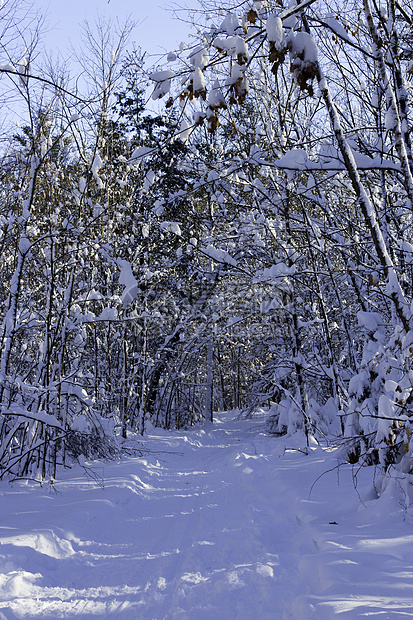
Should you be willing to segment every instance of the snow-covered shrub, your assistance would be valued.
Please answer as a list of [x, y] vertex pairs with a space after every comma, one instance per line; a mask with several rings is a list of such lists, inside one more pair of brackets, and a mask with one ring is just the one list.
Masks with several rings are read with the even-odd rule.
[[397, 327], [390, 338], [387, 337], [380, 315], [376, 313], [359, 313], [359, 322], [369, 332], [366, 339], [359, 371], [351, 380], [349, 386], [350, 403], [346, 413], [345, 436], [349, 439], [344, 450], [344, 457], [351, 462], [360, 462], [368, 464], [379, 464], [386, 470], [391, 466], [395, 466], [405, 472], [413, 472], [411, 401], [413, 390], [413, 374], [410, 368], [412, 336], [410, 331], [406, 336], [401, 328]]
[[279, 436], [284, 435], [292, 435], [298, 430], [304, 429], [305, 425], [305, 419], [303, 413], [292, 398], [284, 398], [279, 403], [272, 405], [269, 411], [265, 426], [268, 433]]

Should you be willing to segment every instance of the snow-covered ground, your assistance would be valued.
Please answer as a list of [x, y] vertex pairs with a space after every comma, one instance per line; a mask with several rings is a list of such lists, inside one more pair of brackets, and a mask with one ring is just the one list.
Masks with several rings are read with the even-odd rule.
[[358, 471], [356, 491], [351, 466], [337, 467], [337, 451], [313, 445], [310, 456], [291, 449], [291, 440], [266, 436], [261, 415], [249, 420], [239, 420], [224, 414], [213, 425], [187, 432], [154, 431], [141, 443], [143, 453], [114, 463], [92, 463], [89, 477], [80, 466], [61, 472], [60, 482], [41, 488], [32, 483], [0, 484], [0, 619], [25, 618], [88, 618], [224, 620], [241, 619], [308, 620], [370, 618], [391, 619], [413, 617], [413, 510], [407, 507], [396, 479], [378, 499], [374, 495], [372, 468]]

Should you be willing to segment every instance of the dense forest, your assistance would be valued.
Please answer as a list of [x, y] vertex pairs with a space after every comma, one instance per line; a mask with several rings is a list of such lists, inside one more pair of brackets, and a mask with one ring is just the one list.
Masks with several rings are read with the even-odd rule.
[[[0, 59], [2, 116], [0, 226], [0, 478], [56, 477], [59, 466], [83, 455], [90, 458], [115, 456], [129, 433], [144, 433], [148, 425], [170, 429], [195, 426], [220, 411], [236, 409], [247, 416], [266, 408], [268, 433], [296, 435], [301, 441], [333, 439], [342, 444], [342, 459], [412, 474], [413, 340], [413, 170], [412, 143], [413, 15], [407, 0], [355, 0], [345, 5], [330, 0], [225, 2], [225, 9], [208, 0], [186, 18], [193, 24], [191, 41], [148, 70], [142, 53], [130, 44], [131, 24], [86, 27], [79, 79], [72, 80], [68, 69], [37, 52], [42, 30], [32, 7], [17, 0], [4, 0], [0, 7]], [[18, 127], [9, 119], [13, 108], [26, 120]], [[154, 112], [157, 100], [165, 102], [161, 112]]]

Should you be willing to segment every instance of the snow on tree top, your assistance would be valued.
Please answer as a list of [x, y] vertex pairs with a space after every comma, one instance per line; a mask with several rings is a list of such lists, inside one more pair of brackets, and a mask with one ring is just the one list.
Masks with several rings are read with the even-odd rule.
[[163, 70], [161, 71], [154, 72], [149, 75], [149, 77], [151, 80], [159, 83], [168, 80], [172, 79], [175, 75], [175, 72], [171, 70]]
[[318, 58], [318, 50], [317, 45], [313, 37], [309, 34], [305, 32], [297, 32], [292, 39], [291, 44], [291, 52], [302, 59], [305, 63], [316, 63]]
[[222, 263], [226, 263], [236, 267], [237, 261], [227, 252], [221, 249], [215, 247], [209, 244], [208, 247], [204, 251], [208, 256], [217, 262]]
[[288, 276], [289, 275], [293, 275], [295, 272], [295, 266], [288, 267], [285, 263], [282, 262], [275, 264], [268, 268], [264, 268], [261, 280], [271, 280], [275, 278]]
[[325, 18], [326, 23], [335, 33], [339, 37], [347, 41], [350, 41], [350, 37], [349, 37], [347, 32], [344, 27], [334, 14], [328, 14]]
[[302, 169], [307, 166], [308, 162], [308, 157], [306, 152], [302, 149], [292, 149], [288, 151], [278, 160], [277, 165], [284, 168]]
[[231, 52], [232, 55], [236, 57], [240, 56], [247, 59], [249, 55], [248, 50], [247, 44], [243, 38], [239, 36], [231, 36], [226, 38], [220, 37], [215, 38], [212, 44], [218, 51], [223, 52]]
[[221, 25], [221, 29], [225, 31], [229, 35], [230, 35], [234, 34], [236, 30], [240, 27], [240, 24], [239, 19], [237, 15], [233, 13], [228, 13], [230, 14], [227, 14]]
[[358, 325], [373, 333], [377, 331], [379, 328], [383, 326], [383, 320], [379, 312], [374, 312], [358, 311], [357, 314]]
[[133, 152], [129, 161], [135, 160], [135, 163], [139, 163], [144, 157], [154, 153], [155, 149], [152, 147], [150, 147], [141, 146], [136, 148]]
[[267, 37], [268, 41], [281, 44], [283, 40], [283, 30], [282, 21], [278, 15], [272, 14], [268, 18], [266, 22], [266, 27]]
[[203, 46], [199, 45], [193, 50], [192, 50], [188, 56], [188, 60], [193, 67], [203, 69], [209, 62], [209, 55], [207, 49]]
[[136, 279], [133, 274], [131, 264], [127, 261], [119, 258], [117, 261], [118, 267], [120, 268], [119, 283], [124, 286], [124, 290], [122, 294], [122, 301], [124, 307], [128, 306], [136, 297], [138, 289], [138, 283]]
[[182, 232], [179, 223], [171, 221], [165, 221], [160, 223], [160, 228], [165, 231], [170, 232], [178, 236], [182, 236]]
[[220, 85], [218, 80], [216, 79], [214, 83], [212, 88], [209, 93], [208, 103], [211, 108], [223, 107], [226, 105], [224, 96], [221, 90]]

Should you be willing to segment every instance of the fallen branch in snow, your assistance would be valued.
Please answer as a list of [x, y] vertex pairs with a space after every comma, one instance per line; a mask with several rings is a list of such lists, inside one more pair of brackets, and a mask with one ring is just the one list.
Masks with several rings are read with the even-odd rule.
[[103, 475], [101, 476], [98, 474], [96, 472], [92, 467], [82, 464], [81, 466], [84, 472], [85, 476], [95, 482], [101, 489], [105, 489], [105, 483]]

